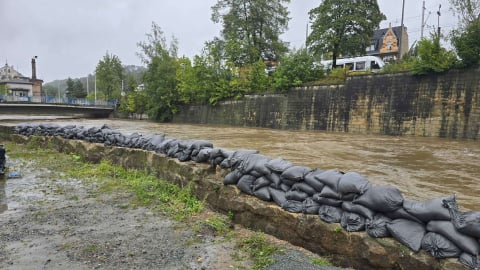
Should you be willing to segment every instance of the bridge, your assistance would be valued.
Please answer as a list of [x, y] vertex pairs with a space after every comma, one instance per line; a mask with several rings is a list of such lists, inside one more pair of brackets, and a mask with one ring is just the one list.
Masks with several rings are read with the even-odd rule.
[[95, 100], [80, 99], [58, 98], [44, 96], [28, 97], [23, 97], [1, 96], [0, 94], [0, 114], [22, 114], [45, 115], [81, 115], [82, 117], [93, 118], [107, 118], [115, 109], [115, 102], [93, 101]]

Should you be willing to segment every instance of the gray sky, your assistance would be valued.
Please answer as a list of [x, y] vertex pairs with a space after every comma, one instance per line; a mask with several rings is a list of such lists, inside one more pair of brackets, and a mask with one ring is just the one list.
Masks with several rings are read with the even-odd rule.
[[[179, 40], [179, 54], [190, 58], [199, 53], [205, 42], [219, 35], [220, 25], [214, 23], [210, 20], [211, 8], [217, 0], [84, 0], [80, 1], [70, 0], [0, 0], [0, 66], [4, 65], [6, 60], [25, 76], [31, 76], [30, 59], [37, 54], [37, 76], [47, 82], [58, 79], [83, 77], [93, 72], [98, 61], [108, 52], [117, 55], [124, 64], [142, 65], [135, 53], [139, 51], [136, 43], [145, 40], [145, 34], [150, 32], [153, 20], [163, 29], [168, 40], [174, 35]], [[290, 42], [291, 46], [298, 48], [304, 44], [308, 19], [308, 11], [320, 4], [321, 0], [293, 0], [289, 6], [290, 14], [289, 30], [282, 36], [282, 40]], [[431, 12], [426, 22], [429, 27], [424, 31], [427, 35], [437, 24], [438, 4], [442, 4], [440, 22], [442, 30], [448, 32], [456, 27], [456, 20], [449, 9], [448, 0], [426, 0], [426, 16]], [[404, 25], [408, 28], [410, 45], [420, 37], [422, 1], [416, 0], [406, 0]], [[387, 16], [387, 20], [381, 23], [381, 27], [388, 27], [389, 23], [400, 26], [401, 18], [402, 0], [378, 0], [381, 11]]]

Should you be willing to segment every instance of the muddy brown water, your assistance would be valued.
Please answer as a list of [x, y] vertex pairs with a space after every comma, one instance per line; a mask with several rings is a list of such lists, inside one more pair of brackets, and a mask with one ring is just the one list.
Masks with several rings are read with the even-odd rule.
[[53, 122], [61, 125], [74, 124], [88, 127], [106, 125], [127, 135], [136, 132], [144, 135], [149, 134], [162, 133], [178, 139], [202, 139], [211, 141], [215, 147], [231, 149], [254, 149], [271, 158], [282, 157], [297, 165], [304, 165], [312, 168], [335, 169], [346, 172], [351, 171], [359, 172], [376, 185], [394, 185], [401, 190], [405, 198], [417, 200], [425, 200], [455, 193], [461, 208], [471, 210], [480, 210], [480, 141], [454, 140], [439, 138], [381, 136], [311, 131], [292, 131], [221, 126], [170, 124], [164, 124], [142, 121], [107, 119], [32, 119], [27, 117], [23, 119], [5, 119], [0, 121], [0, 125], [13, 125], [26, 122], [33, 123]]

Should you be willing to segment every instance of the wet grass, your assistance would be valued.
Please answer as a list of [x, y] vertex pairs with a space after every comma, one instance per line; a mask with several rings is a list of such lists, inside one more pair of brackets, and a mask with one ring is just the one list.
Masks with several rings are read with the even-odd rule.
[[253, 270], [262, 270], [276, 262], [272, 257], [275, 253], [284, 252], [280, 248], [274, 245], [270, 244], [262, 233], [257, 232], [246, 238], [237, 243], [238, 247], [243, 251], [247, 253], [254, 261]]

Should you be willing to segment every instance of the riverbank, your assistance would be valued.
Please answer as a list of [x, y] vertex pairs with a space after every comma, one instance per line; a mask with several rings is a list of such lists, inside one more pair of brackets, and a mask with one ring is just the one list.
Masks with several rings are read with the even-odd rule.
[[[226, 233], [219, 233], [215, 226], [209, 226], [207, 220], [227, 220], [227, 216], [215, 219], [218, 214], [206, 209], [199, 214], [187, 220], [178, 221], [151, 207], [132, 203], [133, 193], [120, 190], [105, 192], [100, 177], [72, 177], [72, 171], [78, 172], [84, 170], [84, 164], [78, 155], [60, 154], [53, 150], [28, 147], [19, 144], [7, 143], [7, 147], [9, 172], [20, 172], [23, 177], [1, 181], [4, 187], [0, 197], [6, 211], [0, 214], [0, 238], [2, 242], [0, 246], [0, 268], [5, 269], [161, 269], [252, 269], [254, 263], [247, 253], [237, 246], [242, 239], [266, 239], [270, 245], [280, 247], [288, 254], [293, 254], [285, 263], [285, 255], [277, 261], [287, 265], [294, 265], [296, 269], [333, 269], [329, 267], [320, 267], [309, 263], [309, 259], [318, 259], [318, 256], [267, 235], [263, 235], [259, 238], [250, 238], [256, 234], [237, 225]], [[269, 269], [280, 269], [278, 264], [272, 264]]]

